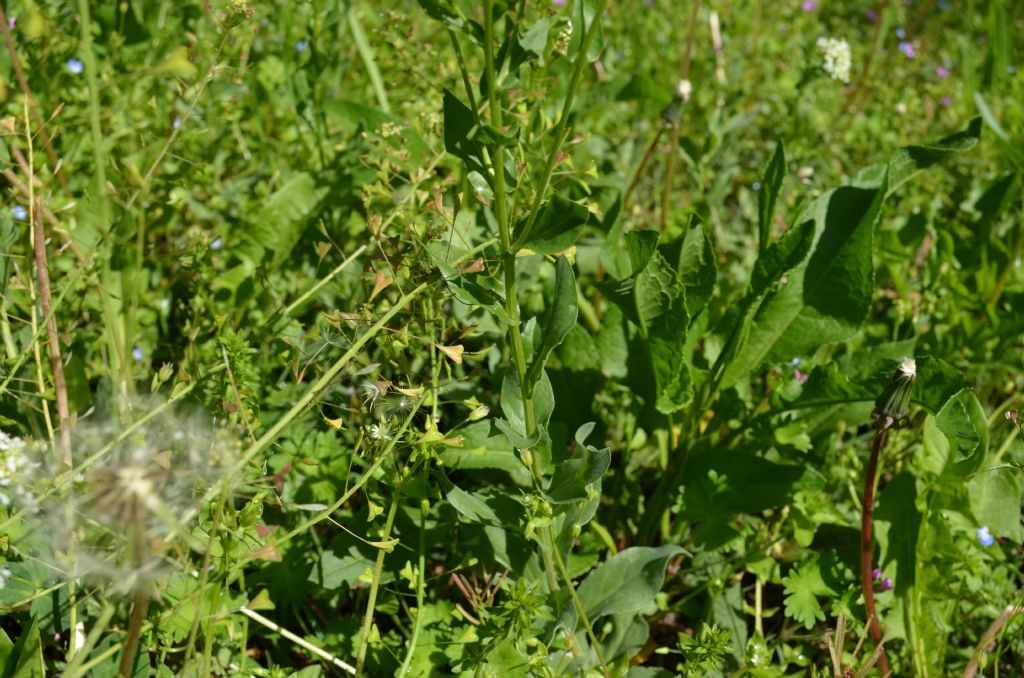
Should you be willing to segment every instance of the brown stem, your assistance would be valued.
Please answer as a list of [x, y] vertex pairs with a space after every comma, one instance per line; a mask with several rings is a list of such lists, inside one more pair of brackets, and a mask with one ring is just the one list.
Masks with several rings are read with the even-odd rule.
[[61, 463], [71, 468], [72, 460], [70, 435], [71, 421], [67, 396], [66, 382], [64, 377], [55, 315], [51, 312], [52, 306], [52, 298], [46, 258], [46, 245], [41, 215], [42, 209], [41, 200], [37, 197], [34, 204], [33, 217], [34, 244], [39, 294], [43, 315], [46, 320], [46, 326], [50, 359], [53, 375], [57, 409], [59, 418], [62, 448]]
[[883, 426], [878, 429], [873, 442], [866, 472], [862, 510], [861, 543], [862, 575], [862, 584], [866, 610], [873, 642], [880, 651], [878, 663], [883, 678], [891, 674], [886, 654], [882, 645], [882, 634], [875, 606], [872, 571], [872, 519], [878, 457], [887, 437], [887, 428]]
[[133, 674], [133, 670], [141, 638], [141, 629], [147, 613], [150, 602], [150, 598], [144, 589], [140, 588], [135, 594], [132, 614], [129, 625], [128, 634], [123, 651], [119, 668], [119, 677], [124, 678], [130, 678]]
[[71, 195], [65, 175], [60, 171], [60, 162], [51, 142], [50, 136], [44, 133], [45, 125], [36, 107], [31, 105], [32, 96], [18, 56], [16, 47], [13, 41], [8, 20], [2, 6], [0, 6], [0, 26], [20, 88], [29, 104], [35, 126], [40, 133], [46, 151], [53, 168], [54, 173], [66, 195]]
[[1000, 631], [1013, 615], [1024, 614], [1024, 606], [1009, 605], [1004, 610], [993, 622], [981, 637], [963, 674], [963, 678], [973, 678], [977, 672], [980, 656], [986, 649], [993, 642]]

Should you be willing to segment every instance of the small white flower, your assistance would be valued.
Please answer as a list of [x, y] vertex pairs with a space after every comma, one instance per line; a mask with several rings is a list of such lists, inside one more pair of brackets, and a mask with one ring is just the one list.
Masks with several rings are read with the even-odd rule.
[[6, 568], [0, 566], [0, 589], [4, 588], [7, 580], [12, 574], [10, 570]]
[[369, 427], [370, 436], [373, 440], [382, 441], [387, 441], [390, 437], [390, 433], [386, 424], [374, 424]]
[[824, 61], [823, 68], [831, 77], [849, 84], [852, 62], [850, 46], [845, 38], [829, 38], [821, 37], [816, 42], [817, 46], [824, 54]]
[[677, 97], [685, 102], [688, 102], [692, 95], [693, 90], [693, 86], [690, 80], [686, 79], [681, 79], [677, 84]]
[[903, 358], [903, 360], [898, 370], [909, 379], [916, 379], [916, 361], [912, 358]]

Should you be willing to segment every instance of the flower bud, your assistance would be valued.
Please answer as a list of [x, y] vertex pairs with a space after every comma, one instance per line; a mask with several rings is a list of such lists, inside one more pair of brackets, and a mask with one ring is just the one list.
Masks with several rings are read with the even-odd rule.
[[915, 360], [911, 358], [906, 358], [902, 362], [877, 400], [872, 415], [876, 420], [876, 426], [884, 430], [898, 425], [906, 418], [909, 411], [910, 398], [913, 384], [917, 377]]

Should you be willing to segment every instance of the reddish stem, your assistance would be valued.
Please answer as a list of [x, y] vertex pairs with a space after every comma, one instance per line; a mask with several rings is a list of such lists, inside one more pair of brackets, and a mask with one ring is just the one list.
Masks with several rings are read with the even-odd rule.
[[873, 642], [876, 648], [881, 648], [878, 663], [883, 678], [892, 675], [885, 651], [882, 647], [882, 635], [874, 599], [872, 568], [872, 526], [875, 485], [878, 458], [887, 436], [887, 428], [883, 425], [877, 431], [873, 442], [866, 472], [862, 508], [861, 545], [862, 573], [862, 584], [867, 616]]

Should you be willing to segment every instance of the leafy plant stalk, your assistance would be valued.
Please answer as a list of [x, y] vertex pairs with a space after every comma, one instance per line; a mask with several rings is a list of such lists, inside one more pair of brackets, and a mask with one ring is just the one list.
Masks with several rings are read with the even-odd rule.
[[608, 4], [608, 0], [600, 0], [594, 11], [593, 19], [589, 30], [584, 26], [580, 29], [586, 31], [582, 40], [566, 95], [561, 114], [554, 133], [555, 142], [551, 150], [539, 184], [536, 191], [527, 222], [517, 236], [517, 242], [524, 242], [530, 235], [539, 215], [542, 201], [546, 193], [554, 168], [558, 162], [560, 150], [565, 139], [574, 97], [579, 86], [583, 71], [588, 61], [587, 55], [598, 29], [600, 20]]

